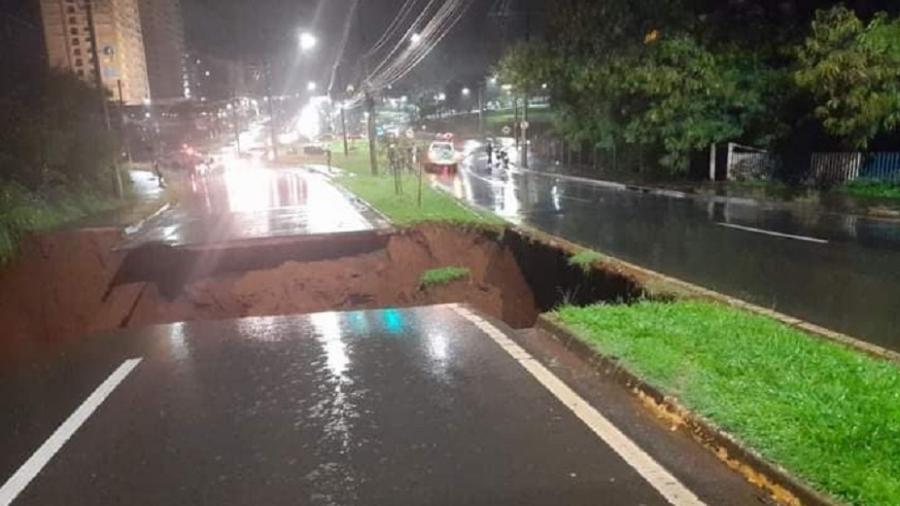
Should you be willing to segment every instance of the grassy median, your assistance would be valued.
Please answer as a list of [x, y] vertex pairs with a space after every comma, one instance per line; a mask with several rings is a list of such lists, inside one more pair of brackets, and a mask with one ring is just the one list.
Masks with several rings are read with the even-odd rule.
[[379, 160], [383, 174], [376, 176], [370, 175], [370, 170], [367, 146], [359, 142], [353, 145], [349, 155], [345, 157], [342, 152], [333, 156], [333, 165], [345, 171], [349, 174], [336, 178], [337, 182], [371, 205], [397, 225], [402, 226], [428, 222], [439, 222], [496, 226], [503, 225], [503, 221], [491, 213], [472, 208], [442, 191], [432, 188], [427, 178], [423, 182], [421, 207], [418, 201], [418, 177], [414, 175], [406, 175], [401, 178], [402, 192], [397, 195], [394, 178], [389, 174], [385, 173], [388, 165], [386, 160]]
[[560, 308], [554, 315], [604, 355], [617, 357], [625, 367], [660, 389], [678, 397], [685, 406], [706, 417], [770, 459], [825, 492], [853, 504], [900, 504], [900, 366], [807, 335], [766, 317], [707, 302], [685, 301], [670, 303], [644, 302], [638, 304]]

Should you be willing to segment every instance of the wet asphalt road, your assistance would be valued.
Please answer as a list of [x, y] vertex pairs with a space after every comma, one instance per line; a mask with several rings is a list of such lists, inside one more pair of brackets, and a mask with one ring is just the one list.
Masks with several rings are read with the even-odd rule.
[[[458, 177], [438, 180], [453, 193], [467, 201], [487, 208], [507, 218], [641, 265], [823, 326], [897, 351], [900, 346], [900, 224], [843, 215], [804, 214], [752, 204], [716, 202], [700, 198], [679, 198], [608, 188], [588, 183], [487, 166], [483, 152], [478, 152], [462, 167]], [[768, 235], [766, 231], [800, 236], [806, 239]]]
[[[39, 353], [0, 368], [0, 481], [4, 483], [50, 435], [125, 360], [141, 359], [14, 500], [15, 505], [91, 504], [342, 505], [368, 504], [491, 505], [667, 504], [666, 500], [488, 335], [450, 306], [416, 309], [322, 314], [166, 325], [92, 338], [75, 348]], [[690, 451], [679, 452], [680, 466], [669, 470], [709, 504], [759, 504], [756, 492], [693, 442]], [[652, 423], [642, 429], [661, 441], [678, 435]]]
[[218, 169], [207, 175], [191, 179], [179, 175], [189, 192], [181, 203], [145, 224], [122, 245], [127, 248], [149, 243], [163, 243], [174, 246], [183, 246], [286, 236], [357, 231], [372, 229], [373, 225], [348, 198], [323, 176], [314, 172], [295, 169], [269, 168], [260, 160], [240, 160], [232, 157]]

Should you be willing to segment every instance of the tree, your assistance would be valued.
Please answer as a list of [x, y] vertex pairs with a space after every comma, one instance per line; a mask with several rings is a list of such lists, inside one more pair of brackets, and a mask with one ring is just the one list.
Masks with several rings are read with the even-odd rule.
[[51, 71], [30, 86], [0, 99], [0, 115], [6, 119], [0, 130], [0, 173], [5, 178], [12, 179], [32, 190], [55, 184], [95, 184], [109, 177], [108, 169], [118, 152], [117, 138], [106, 131], [100, 111], [98, 91], [81, 81], [72, 73]]
[[867, 25], [853, 12], [841, 6], [818, 12], [812, 26], [812, 32], [798, 51], [799, 68], [794, 75], [797, 86], [813, 95], [816, 104], [814, 113], [829, 134], [845, 139], [850, 148], [866, 149], [870, 141], [880, 134], [892, 131], [900, 122], [900, 20], [888, 18], [886, 14], [878, 14]]
[[626, 60], [619, 63], [615, 72], [616, 82], [624, 90], [623, 117], [627, 118], [624, 133], [627, 142], [646, 144], [661, 144], [666, 153], [659, 162], [673, 172], [687, 171], [690, 153], [706, 149], [710, 144], [740, 139], [749, 133], [754, 143], [767, 144], [770, 136], [749, 132], [754, 125], [759, 124], [770, 109], [768, 102], [774, 95], [764, 93], [777, 81], [777, 71], [758, 63], [750, 54], [736, 50], [713, 52], [688, 35], [681, 35], [655, 43], [636, 61]]

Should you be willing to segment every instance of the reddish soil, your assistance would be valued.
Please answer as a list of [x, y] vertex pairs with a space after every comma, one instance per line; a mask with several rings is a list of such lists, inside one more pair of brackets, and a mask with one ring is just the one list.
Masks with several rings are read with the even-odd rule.
[[127, 288], [104, 300], [110, 283], [125, 255], [111, 251], [113, 247], [122, 237], [118, 229], [93, 229], [54, 233], [30, 237], [23, 242], [18, 258], [0, 272], [0, 324], [2, 331], [0, 350], [10, 347], [20, 347], [29, 343], [60, 341], [99, 331], [118, 327], [137, 297], [136, 287]]
[[[0, 352], [75, 338], [104, 331], [169, 322], [305, 313], [321, 311], [415, 306], [462, 301], [517, 328], [532, 327], [539, 312], [551, 309], [564, 298], [577, 303], [629, 300], [642, 292], [630, 276], [606, 268], [586, 272], [568, 265], [569, 250], [510, 230], [504, 233], [461, 229], [449, 226], [425, 226], [389, 234], [378, 233], [290, 239], [278, 242], [181, 249], [153, 245], [125, 253], [111, 250], [122, 239], [118, 230], [87, 230], [44, 235], [26, 241], [19, 259], [0, 272]], [[471, 278], [424, 290], [419, 285], [422, 274], [429, 269], [451, 266], [467, 267]]]
[[[385, 249], [372, 253], [323, 261], [301, 262], [290, 261], [274, 268], [214, 276], [186, 284], [179, 295], [170, 299], [162, 295], [155, 285], [148, 285], [128, 322], [129, 327], [166, 322], [317, 312], [326, 310], [412, 306], [451, 302], [466, 302], [517, 327], [531, 326], [538, 314], [531, 292], [512, 254], [499, 244], [473, 232], [462, 232], [445, 228], [424, 228], [391, 236]], [[419, 286], [421, 274], [428, 269], [453, 265], [467, 267], [472, 271], [472, 279], [422, 291]], [[129, 284], [115, 289], [127, 289], [135, 285]]]

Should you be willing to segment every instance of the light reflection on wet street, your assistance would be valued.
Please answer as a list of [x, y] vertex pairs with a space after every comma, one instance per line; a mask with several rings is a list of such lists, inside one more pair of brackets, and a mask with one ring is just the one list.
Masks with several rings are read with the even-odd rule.
[[[522, 223], [644, 266], [895, 350], [900, 350], [900, 314], [897, 310], [900, 290], [900, 223], [845, 215], [799, 211], [782, 207], [700, 198], [681, 198], [614, 189], [593, 184], [499, 167], [488, 168], [483, 150], [478, 152], [462, 167], [457, 177], [443, 176], [435, 181], [466, 201], [487, 208], [516, 223]], [[812, 239], [816, 241], [769, 235], [766, 231]]]
[[128, 240], [126, 247], [155, 242], [178, 246], [185, 245], [217, 243], [238, 240], [296, 235], [357, 231], [371, 229], [372, 225], [358, 210], [344, 194], [329, 183], [325, 177], [314, 172], [287, 168], [271, 168], [259, 159], [244, 159], [232, 156], [225, 158], [219, 167], [205, 175], [189, 178], [184, 174], [175, 175], [187, 189], [187, 195], [178, 205], [148, 223]]

